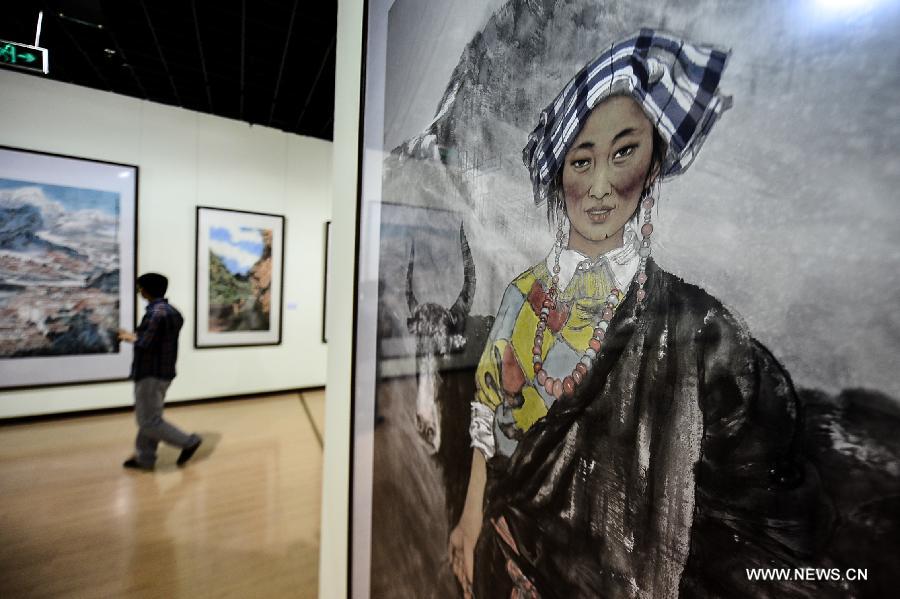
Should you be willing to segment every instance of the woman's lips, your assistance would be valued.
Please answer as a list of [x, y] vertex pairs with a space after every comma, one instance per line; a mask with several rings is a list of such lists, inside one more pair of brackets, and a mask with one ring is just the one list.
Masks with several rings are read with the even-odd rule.
[[599, 224], [603, 223], [607, 220], [609, 216], [612, 211], [612, 208], [592, 208], [584, 212], [587, 214], [589, 220], [593, 223]]

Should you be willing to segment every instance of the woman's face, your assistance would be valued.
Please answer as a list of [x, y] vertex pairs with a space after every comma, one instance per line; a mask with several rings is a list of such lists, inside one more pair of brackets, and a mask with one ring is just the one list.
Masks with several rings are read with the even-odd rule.
[[644, 186], [651, 183], [656, 174], [647, 177], [652, 158], [653, 142], [653, 127], [636, 102], [628, 96], [614, 96], [602, 102], [593, 109], [565, 158], [562, 174], [562, 183], [567, 213], [570, 223], [569, 247], [592, 258], [622, 245], [624, 226], [636, 209]]

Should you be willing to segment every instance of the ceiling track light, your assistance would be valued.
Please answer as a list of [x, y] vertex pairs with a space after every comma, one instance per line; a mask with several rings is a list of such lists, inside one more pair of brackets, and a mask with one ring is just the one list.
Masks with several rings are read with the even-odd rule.
[[87, 21], [73, 17], [67, 15], [61, 12], [57, 12], [56, 16], [61, 19], [77, 24], [91, 28], [102, 30], [104, 29], [104, 25]]

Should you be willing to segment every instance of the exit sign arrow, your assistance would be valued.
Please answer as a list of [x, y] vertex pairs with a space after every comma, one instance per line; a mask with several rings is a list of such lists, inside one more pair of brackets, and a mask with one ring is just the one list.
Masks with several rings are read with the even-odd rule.
[[49, 57], [47, 49], [20, 43], [0, 40], [0, 66], [12, 67], [30, 71], [40, 72], [44, 74], [48, 74], [48, 67]]

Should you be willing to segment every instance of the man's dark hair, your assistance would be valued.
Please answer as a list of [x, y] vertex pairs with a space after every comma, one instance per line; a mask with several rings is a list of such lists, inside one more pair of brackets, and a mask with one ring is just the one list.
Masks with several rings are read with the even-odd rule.
[[168, 288], [168, 279], [163, 275], [156, 273], [145, 273], [137, 278], [137, 285], [141, 288], [154, 299], [163, 298]]

